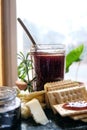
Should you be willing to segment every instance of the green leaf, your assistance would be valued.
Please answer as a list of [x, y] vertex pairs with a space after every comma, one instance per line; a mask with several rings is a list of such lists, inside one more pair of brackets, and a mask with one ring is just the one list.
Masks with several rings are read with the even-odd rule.
[[80, 57], [83, 51], [84, 47], [84, 45], [82, 44], [80, 45], [76, 48], [70, 51], [66, 56], [66, 72], [70, 71], [69, 70], [70, 65], [71, 66], [73, 62], [80, 61]]
[[17, 53], [18, 57], [18, 59], [23, 60], [25, 60], [25, 57], [23, 53], [21, 51], [18, 55]]
[[29, 53], [27, 53], [26, 57], [26, 61], [28, 59]]
[[31, 63], [33, 63], [29, 56], [30, 56], [30, 55], [29, 51], [25, 56], [21, 51], [18, 55], [18, 60], [19, 58], [20, 62], [17, 68], [18, 74], [18, 78], [22, 80], [27, 83], [28, 87], [26, 89], [30, 90], [28, 91], [33, 91], [33, 88], [32, 83], [34, 80], [34, 78], [31, 80], [29, 76], [30, 69], [31, 71], [33, 68], [33, 64]]

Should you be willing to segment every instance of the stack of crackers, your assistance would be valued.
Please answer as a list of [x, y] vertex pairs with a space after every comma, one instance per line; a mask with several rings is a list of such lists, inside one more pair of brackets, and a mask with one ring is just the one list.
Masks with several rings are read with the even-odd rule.
[[57, 112], [63, 117], [68, 116], [73, 119], [76, 120], [80, 120], [86, 122], [87, 122], [87, 109], [77, 110], [70, 110], [63, 108], [63, 106], [65, 103], [78, 102], [83, 101], [87, 102], [87, 91], [85, 85], [78, 82], [73, 81], [69, 80], [64, 80], [62, 81], [54, 82], [50, 83], [46, 83], [44, 86], [45, 92], [46, 103], [49, 108], [51, 107], [54, 113], [58, 113]]

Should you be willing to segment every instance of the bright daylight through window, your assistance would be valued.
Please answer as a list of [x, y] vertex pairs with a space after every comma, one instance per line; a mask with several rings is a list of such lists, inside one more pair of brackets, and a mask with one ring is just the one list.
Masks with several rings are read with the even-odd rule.
[[[78, 45], [83, 43], [85, 45], [85, 49], [83, 57], [81, 57], [82, 59], [82, 61], [77, 63], [74, 63], [71, 67], [68, 74], [65, 76], [75, 80], [83, 81], [87, 82], [87, 58], [86, 50], [87, 48], [87, 0], [25, 0], [17, 0], [17, 17], [21, 18], [27, 27], [30, 31], [34, 38], [37, 43], [47, 44], [48, 43], [52, 44], [59, 43], [64, 43], [68, 49], [68, 51]], [[24, 53], [28, 52], [31, 45], [31, 43], [29, 39], [23, 29], [17, 21], [17, 34], [18, 38], [17, 42], [18, 48], [18, 52], [21, 51], [25, 52]]]

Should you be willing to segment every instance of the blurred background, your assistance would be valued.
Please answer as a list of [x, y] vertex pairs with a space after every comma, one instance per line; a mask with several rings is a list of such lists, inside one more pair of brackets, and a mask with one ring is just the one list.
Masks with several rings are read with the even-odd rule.
[[[34, 38], [37, 43], [48, 44], [48, 43], [52, 44], [59, 43], [64, 43], [66, 46], [66, 53], [67, 53], [71, 50], [77, 46], [81, 44], [84, 44], [85, 47], [84, 52], [84, 56], [82, 57], [82, 61], [77, 63], [74, 63], [70, 68], [69, 73], [67, 73], [65, 74], [65, 78], [70, 78], [74, 80], [77, 80], [86, 82], [87, 80], [87, 52], [86, 54], [87, 50], [87, 6], [86, 8], [87, 1], [85, 0], [50, 0], [52, 1], [48, 0], [18, 0], [16, 1], [17, 7], [17, 17], [20, 17], [23, 21], [27, 27], [30, 31]], [[17, 25], [17, 52], [22, 51], [26, 54], [28, 52], [31, 45], [31, 42], [22, 28], [18, 22]]]

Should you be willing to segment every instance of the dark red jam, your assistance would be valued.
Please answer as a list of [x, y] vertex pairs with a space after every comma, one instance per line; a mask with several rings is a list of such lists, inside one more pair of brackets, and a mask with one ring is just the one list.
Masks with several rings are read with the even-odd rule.
[[77, 110], [75, 111], [82, 110], [87, 110], [87, 102], [83, 101], [80, 101], [76, 102], [72, 102], [66, 103], [62, 106], [64, 109], [73, 110]]
[[36, 86], [37, 90], [43, 90], [44, 88], [44, 84], [48, 82], [57, 81], [62, 80], [64, 77], [64, 66], [65, 56], [63, 54], [59, 54], [45, 53], [37, 52], [39, 53], [34, 53], [34, 63], [36, 78]]

